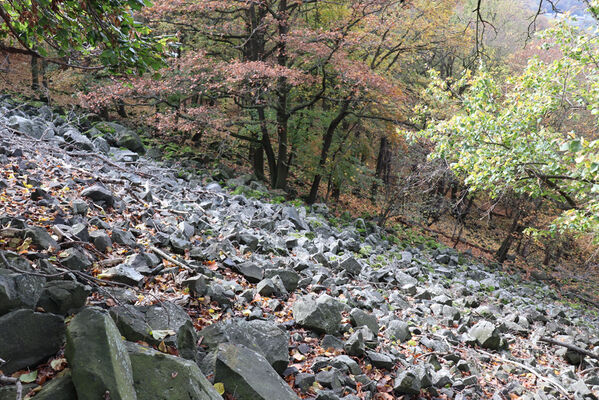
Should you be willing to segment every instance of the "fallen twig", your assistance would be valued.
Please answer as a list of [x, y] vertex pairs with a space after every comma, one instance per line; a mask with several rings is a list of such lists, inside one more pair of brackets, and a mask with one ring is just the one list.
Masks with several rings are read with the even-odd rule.
[[22, 386], [21, 381], [17, 378], [8, 377], [4, 375], [0, 375], [0, 383], [16, 384], [16, 400], [22, 400]]
[[585, 355], [594, 359], [599, 360], [599, 355], [575, 345], [567, 343], [562, 342], [554, 339], [545, 337], [542, 337], [538, 340], [540, 341], [564, 347], [568, 349], [579, 353]]
[[185, 269], [190, 272], [195, 272], [192, 268], [185, 264], [175, 259], [167, 254], [161, 250], [153, 246], [150, 246], [150, 250], [151, 250], [155, 253], [161, 257], [178, 266]]

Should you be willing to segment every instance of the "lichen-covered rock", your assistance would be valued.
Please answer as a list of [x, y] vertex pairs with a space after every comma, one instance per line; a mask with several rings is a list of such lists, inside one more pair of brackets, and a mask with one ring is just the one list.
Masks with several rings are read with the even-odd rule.
[[222, 398], [213, 386], [205, 377], [195, 362], [162, 353], [149, 348], [128, 342], [126, 346], [129, 354], [133, 371], [133, 380], [138, 399], [149, 400], [222, 400]]
[[315, 300], [312, 296], [306, 296], [298, 298], [293, 305], [293, 316], [296, 322], [300, 325], [318, 332], [330, 333], [334, 333], [338, 332], [341, 319], [341, 304], [331, 297], [327, 295], [323, 295]]
[[70, 323], [67, 329], [65, 355], [72, 369], [72, 379], [79, 400], [92, 400], [103, 399], [108, 390], [111, 400], [136, 400], [137, 396], [133, 387], [133, 375], [130, 359], [119, 331], [107, 312], [99, 308], [91, 307], [84, 309], [76, 315]]
[[215, 372], [215, 382], [224, 384], [225, 391], [233, 395], [239, 400], [298, 400], [299, 398], [276, 372], [262, 355], [239, 344], [222, 343], [218, 347], [216, 355]]
[[217, 348], [220, 343], [227, 343], [240, 344], [264, 356], [272, 367], [279, 373], [283, 373], [289, 362], [289, 355], [288, 348], [289, 338], [288, 334], [271, 321], [257, 320], [248, 321], [241, 319], [231, 319], [211, 325], [203, 329], [199, 332], [199, 336], [203, 337], [202, 344], [208, 346], [213, 350]]

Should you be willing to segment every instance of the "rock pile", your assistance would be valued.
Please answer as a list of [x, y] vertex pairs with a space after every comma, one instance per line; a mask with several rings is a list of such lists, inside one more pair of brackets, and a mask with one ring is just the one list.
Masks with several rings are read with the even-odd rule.
[[[309, 208], [268, 202], [238, 193], [254, 193], [261, 185], [243, 178], [230, 181], [232, 193], [203, 176], [180, 178], [178, 168], [144, 157], [145, 148], [138, 135], [118, 124], [76, 125], [47, 107], [16, 106], [6, 97], [0, 103], [0, 316], [0, 369], [5, 376], [22, 376], [24, 394], [36, 399], [220, 399], [224, 395], [238, 400], [331, 399], [390, 399], [394, 398], [501, 399], [596, 398], [599, 388], [598, 359], [540, 340], [548, 337], [593, 353], [599, 344], [597, 314], [564, 304], [545, 282], [526, 282], [516, 274], [507, 275], [450, 249], [407, 248], [390, 240], [380, 228], [360, 220], [335, 227], [324, 204]], [[13, 382], [0, 387], [0, 400], [18, 398]], [[36, 379], [26, 372], [36, 370]]]

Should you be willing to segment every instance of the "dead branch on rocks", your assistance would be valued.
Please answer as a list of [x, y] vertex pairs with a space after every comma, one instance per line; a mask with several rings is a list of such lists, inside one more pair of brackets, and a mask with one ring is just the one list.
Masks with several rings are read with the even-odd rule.
[[175, 259], [167, 254], [161, 250], [153, 246], [150, 246], [150, 250], [151, 250], [155, 253], [161, 257], [178, 266], [185, 269], [190, 272], [196, 272], [191, 267]]
[[22, 400], [22, 386], [21, 381], [17, 378], [8, 377], [4, 375], [0, 375], [0, 383], [16, 384], [16, 400]]
[[579, 353], [587, 356], [594, 359], [599, 360], [599, 355], [575, 345], [563, 342], [550, 338], [542, 337], [538, 340], [540, 341], [551, 344], [564, 347], [568, 349]]

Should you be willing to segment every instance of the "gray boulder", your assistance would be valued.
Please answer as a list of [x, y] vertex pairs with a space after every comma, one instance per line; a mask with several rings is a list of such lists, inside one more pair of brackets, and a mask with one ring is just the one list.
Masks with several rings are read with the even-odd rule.
[[[11, 310], [22, 308], [29, 308], [33, 309], [41, 294], [45, 282], [45, 278], [41, 277], [17, 273], [13, 272], [12, 270], [0, 269], [0, 315], [5, 314]], [[26, 266], [28, 271], [30, 266]]]
[[408, 340], [412, 337], [407, 323], [403, 321], [397, 320], [393, 320], [389, 322], [389, 323], [386, 329], [385, 333], [388, 338], [392, 340], [397, 340], [401, 342]]
[[287, 384], [276, 372], [262, 355], [243, 346], [226, 343], [222, 343], [218, 347], [216, 355], [215, 372], [215, 382], [224, 384], [225, 391], [233, 395], [239, 400], [298, 400], [299, 398]]
[[95, 148], [91, 140], [73, 128], [64, 131], [63, 136], [66, 142], [70, 144], [79, 149], [87, 151], [94, 151]]
[[338, 332], [341, 320], [341, 315], [342, 305], [330, 296], [326, 295], [322, 295], [315, 300], [312, 296], [304, 296], [297, 299], [293, 306], [293, 316], [296, 322], [300, 325], [318, 332], [330, 333], [334, 333]]
[[222, 400], [222, 398], [202, 373], [198, 366], [195, 362], [162, 353], [149, 348], [128, 342], [126, 346], [131, 362], [133, 373], [133, 383], [137, 394], [137, 398], [145, 400]]
[[73, 247], [68, 249], [61, 253], [61, 263], [66, 267], [72, 270], [82, 271], [90, 267], [92, 263], [85, 253], [81, 250], [75, 247]]
[[99, 308], [89, 307], [78, 313], [72, 320], [67, 329], [65, 355], [72, 369], [72, 378], [79, 400], [95, 400], [104, 398], [106, 392], [109, 392], [111, 400], [133, 400], [137, 399], [134, 387], [133, 375], [130, 359], [118, 329], [106, 311]]
[[[127, 305], [114, 307], [110, 309], [110, 314], [122, 335], [129, 341], [144, 341], [150, 344], [157, 345], [163, 340], [170, 345], [176, 345], [176, 332], [190, 319], [185, 310], [173, 303], [167, 302], [149, 306], [139, 306]], [[170, 334], [165, 336], [158, 335], [153, 331], [170, 331]]]
[[243, 263], [234, 265], [234, 270], [243, 275], [249, 282], [253, 283], [257, 283], [263, 279], [264, 274], [264, 270], [265, 269], [250, 261], [248, 261]]
[[295, 271], [283, 269], [267, 269], [264, 273], [264, 278], [272, 278], [276, 276], [280, 277], [287, 291], [290, 292], [294, 291], [296, 289], [300, 279], [300, 276]]
[[101, 277], [112, 280], [112, 281], [124, 283], [129, 285], [136, 286], [140, 285], [144, 281], [144, 276], [134, 268], [127, 264], [123, 264], [110, 268], [101, 274]]
[[357, 261], [354, 257], [350, 256], [342, 261], [339, 265], [339, 267], [343, 269], [352, 275], [359, 275], [362, 269], [362, 266], [359, 261]]
[[91, 291], [90, 287], [74, 281], [51, 281], [46, 283], [39, 299], [37, 303], [37, 307], [41, 307], [47, 312], [64, 315], [75, 312], [85, 305], [85, 303]]
[[501, 342], [501, 338], [497, 329], [494, 324], [488, 321], [483, 320], [474, 325], [469, 331], [469, 335], [473, 337], [481, 347], [487, 348], [492, 350], [496, 350], [500, 348]]
[[203, 337], [202, 344], [209, 346], [210, 350], [215, 350], [220, 343], [225, 343], [240, 344], [264, 356], [271, 366], [280, 374], [285, 370], [289, 362], [289, 354], [288, 350], [289, 340], [288, 334], [271, 321], [257, 320], [248, 321], [241, 319], [230, 319], [225, 321], [219, 322], [202, 329], [198, 334]]
[[379, 330], [379, 326], [378, 321], [375, 315], [366, 312], [357, 308], [353, 308], [350, 313], [350, 318], [352, 325], [357, 327], [364, 326], [368, 327], [374, 335], [378, 335]]
[[406, 370], [399, 373], [396, 378], [394, 384], [394, 390], [396, 394], [416, 395], [420, 392], [421, 388], [421, 382], [419, 378], [412, 370]]
[[99, 184], [97, 184], [85, 189], [81, 192], [81, 196], [86, 197], [97, 203], [103, 203], [109, 206], [113, 206], [115, 202], [115, 198], [111, 191], [105, 187]]
[[197, 351], [198, 336], [194, 326], [190, 319], [188, 320], [178, 329], [177, 334], [177, 348], [179, 356], [185, 359], [189, 360], [196, 361], [198, 352]]
[[25, 232], [25, 238], [31, 238], [33, 243], [38, 247], [44, 250], [51, 248], [58, 249], [59, 246], [55, 239], [52, 238], [44, 228], [38, 227], [29, 227]]
[[36, 400], [77, 400], [77, 396], [75, 388], [72, 381], [71, 371], [67, 369], [62, 373], [43, 386], [42, 390], [35, 396]]
[[28, 309], [20, 309], [0, 317], [0, 358], [8, 361], [0, 367], [6, 375], [23, 368], [33, 367], [53, 355], [59, 350], [63, 343], [65, 329], [63, 318], [54, 314], [38, 313]]

